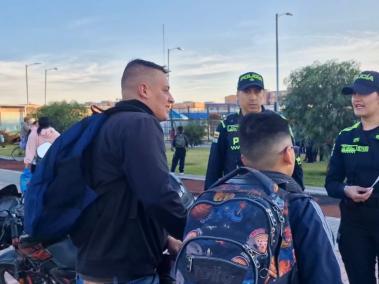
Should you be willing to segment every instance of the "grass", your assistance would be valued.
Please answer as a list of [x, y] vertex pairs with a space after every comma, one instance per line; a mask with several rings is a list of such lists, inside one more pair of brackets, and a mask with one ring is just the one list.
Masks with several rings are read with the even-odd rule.
[[[185, 167], [185, 173], [189, 174], [205, 176], [208, 161], [209, 153], [210, 148], [206, 147], [199, 147], [197, 148], [191, 148], [187, 151]], [[302, 166], [304, 173], [304, 181], [306, 185], [311, 186], [316, 186], [323, 187], [326, 173], [327, 164], [326, 162], [306, 163], [303, 162]], [[0, 146], [0, 156], [11, 156], [11, 151], [18, 145], [11, 144], [7, 144], [4, 148]], [[166, 152], [169, 166], [171, 167], [172, 156], [174, 152], [167, 148]]]
[[[187, 150], [185, 164], [185, 173], [189, 174], [198, 175], [205, 175], [206, 170], [208, 161], [209, 151], [210, 149], [207, 147], [200, 147], [198, 148], [191, 148]], [[169, 149], [168, 147], [166, 152], [169, 166], [170, 168], [173, 154], [174, 152]], [[178, 171], [178, 166], [176, 170]]]
[[[0, 147], [0, 156], [6, 156], [10, 157], [11, 155], [11, 153], [15, 147], [18, 147], [18, 145], [14, 144], [5, 144], [1, 146]], [[24, 152], [22, 151], [20, 151], [16, 153], [18, 157], [19, 156], [20, 157], [24, 155]]]
[[[185, 167], [185, 174], [201, 175], [205, 176], [208, 161], [209, 153], [210, 148], [206, 147], [201, 147], [197, 148], [192, 148], [187, 151]], [[325, 162], [307, 163], [303, 163], [302, 165], [304, 173], [304, 181], [306, 185], [310, 186], [314, 186], [323, 187], [326, 173], [327, 163]], [[168, 147], [166, 152], [169, 166], [171, 166], [171, 164], [173, 153]]]

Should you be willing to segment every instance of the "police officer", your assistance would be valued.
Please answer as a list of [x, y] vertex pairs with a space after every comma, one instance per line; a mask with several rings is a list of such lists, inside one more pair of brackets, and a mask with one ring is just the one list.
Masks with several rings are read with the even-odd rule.
[[352, 105], [355, 114], [361, 121], [341, 131], [336, 139], [329, 165], [325, 186], [330, 196], [341, 199], [340, 205], [341, 213], [341, 221], [338, 238], [340, 252], [345, 265], [349, 280], [351, 284], [376, 284], [375, 266], [379, 253], [379, 184], [375, 183], [379, 173], [379, 72], [365, 71], [358, 76], [353, 85], [342, 90], [343, 94], [352, 95]]
[[[264, 99], [264, 83], [263, 78], [260, 74], [253, 72], [248, 72], [239, 77], [237, 88], [237, 96], [241, 112], [228, 115], [219, 125], [214, 135], [214, 139], [211, 147], [204, 188], [207, 189], [221, 177], [235, 169], [236, 167], [241, 166], [239, 138], [238, 134], [239, 122], [242, 117], [249, 113], [256, 113], [264, 111], [271, 111], [266, 109], [263, 107]], [[300, 163], [300, 159], [297, 160], [293, 177], [303, 189], [303, 172]]]

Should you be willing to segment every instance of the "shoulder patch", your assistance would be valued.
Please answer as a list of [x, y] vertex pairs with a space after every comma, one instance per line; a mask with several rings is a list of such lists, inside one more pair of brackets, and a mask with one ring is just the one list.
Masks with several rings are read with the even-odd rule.
[[219, 135], [220, 137], [220, 132], [216, 131], [215, 131], [213, 136], [212, 143], [218, 143]]
[[340, 134], [344, 132], [348, 132], [353, 130], [359, 127], [361, 123], [362, 122], [358, 122], [356, 123], [352, 126], [346, 128], [342, 130], [341, 130], [339, 134]]

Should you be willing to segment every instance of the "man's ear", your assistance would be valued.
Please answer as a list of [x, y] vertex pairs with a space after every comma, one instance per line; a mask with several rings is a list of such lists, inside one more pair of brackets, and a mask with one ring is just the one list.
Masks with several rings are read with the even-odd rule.
[[139, 84], [137, 88], [138, 92], [138, 94], [140, 97], [145, 99], [148, 98], [148, 86], [146, 84], [142, 83], [140, 84]]
[[294, 151], [292, 148], [293, 147], [286, 147], [282, 154], [282, 161], [287, 164], [293, 164], [295, 160], [295, 156]]

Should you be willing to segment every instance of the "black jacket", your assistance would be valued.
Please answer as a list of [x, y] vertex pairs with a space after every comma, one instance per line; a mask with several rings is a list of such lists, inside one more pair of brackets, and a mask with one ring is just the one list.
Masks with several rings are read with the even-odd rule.
[[[204, 188], [207, 189], [220, 178], [242, 165], [240, 157], [240, 148], [238, 132], [240, 119], [242, 118], [242, 114], [235, 113], [227, 116], [225, 120], [221, 121], [215, 133], [215, 136], [211, 148], [208, 163]], [[303, 172], [300, 159], [297, 159], [296, 162], [293, 177], [304, 190], [303, 177]], [[265, 110], [263, 107], [263, 111], [268, 112], [272, 112], [269, 110]]]
[[[347, 199], [344, 193], [344, 185], [354, 185], [364, 187], [370, 187], [379, 175], [379, 127], [368, 131], [364, 131], [360, 122], [348, 128], [342, 130], [336, 140], [330, 161], [326, 178], [325, 186], [330, 196], [337, 198]], [[372, 195], [367, 202], [371, 199], [379, 197], [379, 184], [376, 185]], [[366, 204], [362, 203], [363, 207]]]
[[109, 278], [118, 277], [118, 281], [128, 281], [154, 273], [167, 243], [167, 232], [177, 238], [182, 238], [185, 222], [186, 212], [181, 203], [178, 194], [169, 188], [169, 177], [162, 130], [158, 120], [154, 117], [150, 109], [138, 101], [123, 101], [115, 105], [121, 107], [127, 105], [136, 106], [136, 112], [119, 112], [110, 116], [104, 124], [98, 134], [88, 155], [90, 183], [95, 190], [108, 190], [84, 212], [71, 236], [78, 249], [77, 271], [81, 274], [97, 278]]

